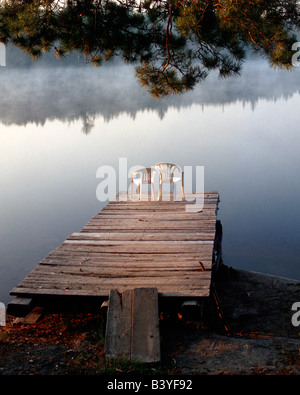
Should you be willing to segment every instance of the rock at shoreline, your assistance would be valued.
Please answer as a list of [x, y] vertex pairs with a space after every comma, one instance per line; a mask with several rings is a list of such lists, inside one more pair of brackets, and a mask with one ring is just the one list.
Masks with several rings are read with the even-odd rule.
[[295, 312], [292, 309], [292, 305], [296, 302], [300, 302], [300, 282], [295, 280], [287, 279], [274, 276], [247, 271], [233, 269], [223, 266], [216, 278], [216, 286], [218, 294], [222, 304], [223, 311], [230, 326], [235, 332], [244, 331], [262, 332], [266, 334], [272, 334], [277, 336], [286, 337], [299, 338], [300, 326], [296, 327], [291, 324], [292, 317]]
[[[178, 333], [173, 333], [173, 337], [166, 348], [169, 347], [168, 356], [175, 366], [180, 367], [183, 374], [300, 374], [300, 326], [296, 327], [292, 325], [291, 318], [294, 313], [291, 309], [293, 303], [300, 300], [300, 282], [268, 275], [234, 269], [222, 266], [215, 279], [215, 287], [223, 317], [223, 323], [228, 327], [229, 333], [225, 329], [222, 333], [213, 330], [201, 331], [197, 330], [193, 326], [178, 328]], [[223, 324], [220, 320], [219, 327]]]

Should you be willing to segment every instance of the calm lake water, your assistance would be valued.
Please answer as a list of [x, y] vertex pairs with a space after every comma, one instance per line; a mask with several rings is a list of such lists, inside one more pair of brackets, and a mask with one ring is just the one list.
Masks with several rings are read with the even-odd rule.
[[224, 263], [229, 266], [292, 278], [300, 280], [300, 184], [299, 180], [300, 158], [300, 114], [299, 69], [293, 73], [271, 70], [263, 60], [253, 60], [245, 64], [242, 77], [222, 81], [213, 72], [204, 83], [188, 94], [154, 101], [145, 90], [139, 86], [132, 67], [118, 64], [106, 65], [100, 70], [89, 66], [75, 67], [19, 68], [1, 67], [0, 72], [1, 90], [0, 107], [0, 301], [6, 303], [10, 300], [9, 291], [15, 286], [53, 249], [72, 233], [79, 231], [105, 204], [96, 199], [96, 190], [99, 181], [96, 177], [96, 170], [103, 165], [110, 165], [118, 169], [119, 158], [128, 158], [128, 168], [134, 165], [150, 166], [160, 161], [174, 162], [182, 166], [205, 166], [205, 190], [216, 190], [220, 193], [219, 218], [223, 225], [223, 241]]

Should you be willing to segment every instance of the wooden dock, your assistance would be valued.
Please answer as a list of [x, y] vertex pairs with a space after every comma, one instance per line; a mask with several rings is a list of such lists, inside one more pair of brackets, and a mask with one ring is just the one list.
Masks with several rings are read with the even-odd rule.
[[157, 288], [159, 297], [208, 297], [210, 293], [212, 266], [215, 262], [216, 216], [219, 199], [218, 192], [205, 192], [204, 208], [199, 212], [186, 212], [186, 205], [195, 203], [184, 201], [136, 201], [117, 199], [111, 202], [88, 222], [79, 233], [74, 233], [37, 265], [10, 294], [25, 298], [60, 296], [101, 297], [108, 298], [112, 289], [122, 292], [136, 288]]

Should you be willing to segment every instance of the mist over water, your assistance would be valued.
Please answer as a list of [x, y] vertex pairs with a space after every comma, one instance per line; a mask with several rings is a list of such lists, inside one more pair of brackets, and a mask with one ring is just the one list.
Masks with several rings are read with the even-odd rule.
[[300, 120], [299, 69], [292, 72], [271, 70], [263, 60], [252, 60], [246, 63], [241, 78], [221, 80], [213, 72], [204, 83], [187, 94], [154, 101], [139, 84], [133, 67], [114, 62], [97, 69], [89, 65], [60, 67], [1, 67], [0, 72], [0, 183], [0, 301], [6, 303], [10, 299], [9, 291], [23, 279], [44, 257], [70, 234], [78, 231], [105, 205], [96, 199], [96, 171], [99, 166], [112, 165], [118, 170], [119, 158], [128, 158], [128, 168], [134, 165], [150, 166], [164, 160], [174, 162], [182, 166], [205, 166], [205, 190], [219, 190], [221, 200], [218, 215], [224, 230], [223, 248], [225, 265], [300, 279], [300, 237], [297, 227], [300, 217], [299, 202], [300, 184], [298, 175], [300, 166], [299, 150], [300, 140], [298, 127]]
[[25, 125], [29, 123], [44, 125], [46, 121], [56, 119], [66, 122], [82, 119], [83, 125], [96, 117], [101, 116], [105, 121], [109, 121], [121, 114], [125, 113], [134, 118], [139, 111], [151, 110], [158, 114], [162, 119], [171, 106], [180, 110], [187, 108], [194, 104], [204, 107], [211, 105], [218, 106], [225, 106], [239, 101], [245, 104], [250, 103], [253, 109], [260, 99], [275, 101], [281, 98], [290, 99], [295, 93], [299, 93], [299, 73], [281, 70], [273, 71], [261, 60], [253, 60], [245, 65], [242, 77], [227, 79], [219, 79], [215, 73], [210, 74], [206, 81], [196, 87], [193, 91], [181, 96], [172, 96], [159, 100], [152, 99], [148, 93], [140, 87], [135, 75], [134, 67], [116, 63], [111, 65], [106, 65], [100, 69], [89, 66], [83, 67], [57, 67], [48, 69], [40, 68], [18, 69], [1, 69], [0, 121], [6, 125]]

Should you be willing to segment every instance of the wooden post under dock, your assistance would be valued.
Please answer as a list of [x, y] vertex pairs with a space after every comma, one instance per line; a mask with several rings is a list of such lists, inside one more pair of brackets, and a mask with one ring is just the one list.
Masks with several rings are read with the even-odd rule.
[[[117, 298], [131, 299], [131, 308], [134, 314], [128, 322], [128, 329], [130, 333], [130, 348], [124, 353], [134, 359], [139, 353], [135, 348], [137, 338], [134, 334], [136, 326], [143, 314], [143, 309], [138, 308], [138, 298], [142, 298], [143, 302], [153, 300], [152, 316], [156, 323], [155, 297], [151, 299], [148, 295], [155, 289], [158, 300], [177, 297], [189, 300], [209, 297], [211, 285], [212, 268], [219, 263], [221, 252], [220, 229], [220, 223], [216, 218], [219, 200], [218, 192], [205, 192], [202, 196], [204, 200], [204, 207], [199, 207], [192, 200], [193, 194], [186, 194], [186, 201], [139, 201], [125, 200], [122, 194], [112, 201], [89, 221], [80, 232], [71, 235], [37, 265], [11, 293], [17, 297], [19, 307], [21, 298], [29, 299], [61, 297], [94, 298], [110, 299], [109, 305], [107, 330], [108, 336], [107, 349], [109, 356], [114, 354], [112, 343], [118, 338], [119, 333], [115, 332], [117, 338], [113, 339], [112, 323], [109, 317], [117, 307]], [[143, 360], [159, 359], [158, 348], [154, 347], [153, 352], [143, 351]], [[148, 332], [156, 338], [155, 322], [151, 328], [150, 323], [143, 319]]]
[[110, 294], [106, 332], [106, 341], [105, 346], [107, 357], [111, 359], [124, 359], [133, 361], [152, 362], [160, 362], [160, 341], [159, 324], [158, 301], [158, 294], [156, 288], [135, 288], [137, 289], [124, 291], [122, 294], [115, 290], [111, 290]]

